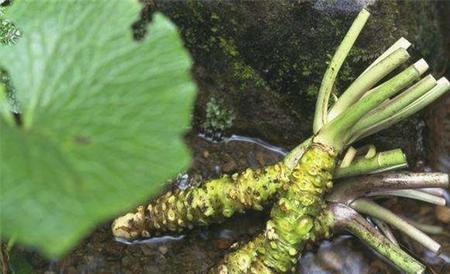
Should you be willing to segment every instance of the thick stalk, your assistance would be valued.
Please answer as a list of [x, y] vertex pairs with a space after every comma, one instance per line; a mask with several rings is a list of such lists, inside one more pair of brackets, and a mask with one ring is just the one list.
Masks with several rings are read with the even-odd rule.
[[347, 144], [350, 138], [349, 129], [365, 115], [384, 101], [397, 93], [402, 89], [406, 87], [419, 78], [428, 68], [428, 64], [422, 59], [413, 65], [386, 82], [377, 87], [374, 91], [361, 99], [350, 107], [343, 113], [327, 124], [323, 127], [316, 137], [316, 141], [335, 148], [335, 149], [340, 150]]
[[440, 78], [437, 82], [436, 86], [407, 106], [402, 109], [399, 109], [396, 113], [377, 123], [369, 127], [365, 128], [353, 137], [352, 140], [358, 140], [381, 130], [389, 127], [410, 116], [419, 111], [425, 107], [450, 90], [450, 85], [449, 81], [445, 78]]
[[397, 149], [388, 151], [384, 152], [381, 152], [370, 158], [362, 158], [357, 160], [353, 162], [347, 167], [341, 167], [335, 170], [334, 178], [349, 177], [355, 175], [355, 171], [357, 171], [361, 174], [365, 174], [376, 173], [388, 170], [397, 169], [407, 167], [406, 157], [400, 149]]
[[388, 102], [388, 103], [376, 108], [368, 115], [364, 117], [353, 126], [352, 131], [352, 135], [359, 136], [366, 129], [388, 118], [394, 116], [398, 112], [419, 98], [424, 94], [430, 90], [436, 85], [436, 81], [433, 76], [429, 75], [421, 80], [399, 95], [393, 99]]
[[283, 160], [288, 169], [292, 170], [297, 164], [299, 160], [303, 155], [305, 151], [310, 145], [312, 141], [312, 137], [310, 137], [301, 144], [296, 147], [287, 154]]
[[419, 190], [421, 191], [435, 195], [440, 197], [445, 198], [446, 194], [446, 190], [445, 190], [442, 188], [423, 188]]
[[365, 24], [370, 14], [367, 10], [363, 9], [358, 15], [341, 43], [337, 49], [324, 75], [317, 99], [313, 128], [314, 133], [318, 132], [319, 130], [327, 121], [329, 98], [333, 88], [336, 77], [345, 59]]
[[402, 37], [398, 40], [381, 55], [373, 62], [370, 64], [362, 74], [366, 73], [368, 71], [374, 66], [384, 59], [393, 52], [400, 48], [407, 49], [411, 46], [411, 44], [408, 40], [403, 37]]
[[360, 178], [358, 177], [347, 179], [343, 182], [336, 183], [332, 193], [327, 196], [327, 201], [339, 202], [348, 204], [357, 199], [377, 192], [406, 189], [435, 188], [444, 188], [449, 186], [449, 178], [447, 174], [443, 173], [420, 173], [402, 172], [400, 173], [394, 173], [376, 174]]
[[407, 61], [410, 56], [405, 48], [399, 48], [371, 68], [366, 72], [362, 74], [350, 85], [337, 101], [331, 109], [328, 115], [328, 121], [331, 121], [344, 111], [351, 105], [357, 101], [379, 81], [403, 63]]
[[340, 163], [339, 168], [345, 168], [350, 166], [350, 165], [353, 161], [356, 156], [357, 152], [357, 150], [356, 149], [350, 146], [347, 150], [343, 158]]
[[423, 273], [425, 270], [425, 266], [405, 252], [398, 246], [385, 237], [372, 226], [359, 214], [354, 210], [342, 204], [331, 204], [329, 207], [330, 214], [334, 220], [334, 225], [335, 229], [341, 229], [346, 230], [357, 237], [372, 248], [377, 252], [386, 258], [403, 271], [410, 273]]
[[390, 211], [369, 200], [361, 198], [363, 199], [358, 199], [352, 202], [350, 206], [362, 214], [366, 214], [377, 218], [395, 227], [415, 240], [421, 244], [428, 249], [435, 253], [439, 253], [441, 245], [432, 239], [424, 233]]
[[390, 227], [384, 222], [376, 218], [373, 217], [371, 218], [376, 225], [380, 230], [386, 238], [388, 238], [391, 242], [397, 246], [399, 246], [398, 242], [395, 237]]
[[375, 196], [395, 196], [413, 199], [425, 202], [442, 206], [446, 206], [446, 201], [444, 198], [428, 193], [417, 190], [411, 189], [403, 189], [401, 190], [394, 190], [376, 191], [369, 194], [368, 196], [374, 197]]

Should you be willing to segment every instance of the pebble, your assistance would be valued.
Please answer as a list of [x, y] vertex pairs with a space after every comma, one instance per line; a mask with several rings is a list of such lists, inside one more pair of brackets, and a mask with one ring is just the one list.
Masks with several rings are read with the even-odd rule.
[[168, 251], [168, 247], [164, 245], [160, 246], [159, 245], [158, 249], [161, 254], [165, 255]]
[[233, 171], [237, 169], [238, 167], [235, 161], [233, 161], [235, 160], [231, 158], [227, 160], [222, 166], [222, 170], [226, 173], [232, 172]]
[[146, 256], [149, 256], [153, 254], [154, 253], [152, 249], [152, 248], [147, 245], [142, 245], [141, 248], [142, 253]]

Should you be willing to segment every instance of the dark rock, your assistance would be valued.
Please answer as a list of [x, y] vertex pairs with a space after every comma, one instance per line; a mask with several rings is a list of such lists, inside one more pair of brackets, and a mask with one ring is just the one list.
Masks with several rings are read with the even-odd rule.
[[[236, 115], [230, 132], [258, 137], [278, 145], [293, 146], [310, 135], [315, 100], [327, 63], [361, 7], [367, 3], [372, 15], [340, 73], [336, 89], [338, 94], [372, 61], [402, 35], [414, 44], [413, 52], [425, 57], [437, 70], [441, 70], [444, 56], [435, 3], [430, 1], [374, 1], [362, 0], [330, 1], [150, 1], [151, 11], [160, 10], [171, 18], [178, 26], [195, 63], [193, 71], [200, 90], [195, 110], [194, 125], [199, 130], [206, 116], [206, 103], [213, 97], [221, 100]], [[395, 128], [402, 132], [401, 139], [390, 141], [391, 145], [405, 148], [408, 154], [414, 156], [415, 139], [420, 130], [415, 128], [416, 122], [422, 120], [420, 115], [410, 123], [406, 122]], [[381, 135], [391, 140], [391, 135], [385, 132]]]

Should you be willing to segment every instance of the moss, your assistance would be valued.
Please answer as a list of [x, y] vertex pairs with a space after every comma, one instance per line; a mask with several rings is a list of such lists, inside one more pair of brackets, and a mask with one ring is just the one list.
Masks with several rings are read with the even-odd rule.
[[232, 111], [223, 106], [223, 101], [212, 97], [208, 102], [206, 106], [206, 117], [204, 121], [202, 126], [206, 136], [212, 138], [216, 140], [221, 139], [225, 131], [232, 127], [232, 124], [235, 117]]
[[202, 53], [197, 51], [193, 53], [201, 58], [206, 53], [214, 54], [216, 58], [215, 62], [211, 63], [209, 67], [214, 67], [215, 71], [220, 66], [220, 70], [231, 76], [231, 80], [235, 82], [237, 89], [232, 89], [238, 91], [243, 91], [250, 87], [264, 88], [266, 84], [264, 80], [255, 69], [248, 65], [242, 57], [236, 45], [234, 40], [230, 35], [230, 31], [238, 31], [238, 22], [234, 19], [225, 25], [224, 20], [219, 12], [215, 11], [209, 7], [214, 4], [207, 4], [201, 1], [188, 1], [184, 7], [181, 3], [172, 4], [161, 3], [160, 8], [177, 22], [181, 23], [182, 33], [184, 35], [188, 48], [202, 49]]

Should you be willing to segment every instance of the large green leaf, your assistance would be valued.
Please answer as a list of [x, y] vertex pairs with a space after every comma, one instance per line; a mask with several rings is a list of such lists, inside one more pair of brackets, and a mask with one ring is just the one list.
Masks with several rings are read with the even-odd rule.
[[12, 126], [1, 118], [1, 185], [0, 196], [2, 237], [14, 237], [22, 243], [40, 248], [49, 256], [58, 256], [65, 252], [98, 223], [143, 201], [160, 190], [165, 181], [189, 165], [189, 153], [180, 136], [188, 129], [195, 88], [189, 76], [191, 61], [173, 24], [161, 15], [156, 14], [149, 28], [149, 36], [142, 42], [133, 42], [131, 25], [138, 17], [140, 7], [136, 1], [126, 0], [38, 0], [32, 1], [16, 0], [8, 14], [24, 35], [15, 46], [0, 49], [0, 65], [10, 72], [22, 113], [22, 126]]

